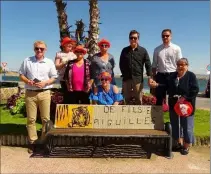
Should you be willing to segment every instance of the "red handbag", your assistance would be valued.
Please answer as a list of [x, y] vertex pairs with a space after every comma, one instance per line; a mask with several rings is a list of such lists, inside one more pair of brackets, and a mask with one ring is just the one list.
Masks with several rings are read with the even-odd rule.
[[178, 116], [185, 117], [186, 117], [190, 116], [193, 110], [193, 108], [190, 102], [186, 101], [185, 101], [181, 103], [179, 102], [177, 102], [174, 107], [174, 109]]
[[169, 107], [165, 99], [163, 101], [162, 108], [163, 112], [168, 112], [169, 111]]

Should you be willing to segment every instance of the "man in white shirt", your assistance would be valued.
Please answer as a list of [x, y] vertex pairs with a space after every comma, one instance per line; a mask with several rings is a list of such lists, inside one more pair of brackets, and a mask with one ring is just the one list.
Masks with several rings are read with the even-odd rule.
[[[168, 77], [171, 73], [176, 71], [177, 66], [176, 63], [178, 59], [182, 58], [182, 54], [181, 49], [178, 45], [172, 43], [171, 41], [172, 37], [172, 33], [171, 29], [164, 29], [161, 34], [163, 43], [154, 49], [153, 59], [152, 66], [152, 72], [155, 79], [158, 84], [166, 84], [166, 81]], [[155, 89], [155, 93], [157, 100], [157, 105], [162, 105], [163, 101], [166, 97], [166, 92], [167, 90], [165, 86], [159, 86]]]
[[19, 70], [20, 78], [25, 84], [26, 93], [25, 94], [25, 98], [27, 117], [27, 126], [29, 145], [28, 152], [33, 153], [35, 146], [36, 140], [38, 139], [37, 134], [36, 128], [37, 110], [39, 107], [42, 124], [42, 139], [44, 136], [46, 122], [50, 120], [50, 101], [51, 103], [50, 89], [55, 81], [57, 77], [57, 72], [54, 63], [51, 59], [46, 58], [44, 55], [47, 48], [46, 44], [42, 41], [35, 41], [34, 46], [35, 56], [27, 57], [23, 62]]

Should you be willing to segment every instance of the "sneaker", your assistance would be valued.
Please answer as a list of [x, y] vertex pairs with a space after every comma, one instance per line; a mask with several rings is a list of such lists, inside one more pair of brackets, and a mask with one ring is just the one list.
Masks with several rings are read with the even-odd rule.
[[188, 155], [189, 151], [189, 148], [182, 148], [181, 150], [181, 154], [184, 155]]
[[35, 149], [35, 145], [33, 144], [29, 144], [28, 149], [28, 153], [30, 154], [34, 153]]
[[177, 151], [181, 151], [182, 147], [183, 146], [179, 143], [177, 143], [177, 145], [172, 148], [172, 151], [179, 152]]

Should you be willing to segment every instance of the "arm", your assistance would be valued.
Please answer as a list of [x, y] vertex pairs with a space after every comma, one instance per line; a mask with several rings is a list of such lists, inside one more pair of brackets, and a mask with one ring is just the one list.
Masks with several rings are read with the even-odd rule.
[[120, 56], [119, 66], [120, 68], [121, 73], [124, 77], [125, 72], [124, 74], [124, 49], [123, 49]]
[[148, 77], [148, 86], [150, 86], [150, 85], [153, 81], [151, 77], [152, 75], [152, 68], [150, 59], [147, 51], [145, 49], [145, 65], [146, 73]]
[[91, 102], [93, 105], [97, 105], [97, 100], [98, 102], [97, 98], [99, 97], [96, 96], [98, 92], [98, 88], [96, 87], [94, 87], [93, 90], [92, 94], [91, 92], [89, 99], [90, 97]]
[[60, 70], [61, 69], [65, 66], [67, 62], [63, 61], [62, 60], [62, 59], [59, 55], [59, 53], [57, 53], [55, 58], [55, 62], [56, 70]]
[[177, 54], [177, 58], [176, 59], [178, 60], [182, 58], [182, 54], [181, 49], [182, 48], [178, 47]]
[[26, 76], [27, 72], [26, 74], [26, 68], [25, 61], [23, 61], [23, 63], [21, 65], [19, 72], [20, 75], [19, 76], [20, 80], [24, 82], [26, 84], [33, 86], [34, 84], [34, 83], [33, 79], [28, 79]]
[[[119, 93], [119, 91], [118, 87], [114, 85], [113, 88], [114, 93], [117, 94]], [[114, 105], [118, 105], [119, 103], [119, 101], [116, 101], [112, 104]]]
[[189, 88], [189, 92], [188, 95], [184, 95], [183, 97], [188, 100], [192, 100], [192, 99], [196, 98], [197, 95], [199, 91], [198, 81], [197, 80], [196, 75], [191, 73], [190, 76], [189, 83], [188, 81], [189, 85], [188, 84]]

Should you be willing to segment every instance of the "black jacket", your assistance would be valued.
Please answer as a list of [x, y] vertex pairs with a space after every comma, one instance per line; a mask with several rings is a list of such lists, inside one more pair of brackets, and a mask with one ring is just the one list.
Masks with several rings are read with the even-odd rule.
[[[176, 80], [177, 80], [177, 72], [172, 73], [168, 78], [167, 89], [168, 87], [169, 101], [169, 105], [170, 109], [174, 109], [174, 105], [175, 105], [177, 101], [178, 100], [174, 98], [174, 95], [180, 95], [183, 97], [192, 104], [193, 108], [193, 113], [191, 114], [194, 114], [195, 109], [195, 105], [196, 97], [199, 91], [199, 89], [198, 82], [196, 76], [193, 72], [187, 71], [183, 77], [179, 80], [179, 84]], [[177, 83], [178, 85], [178, 87], [177, 88]]]
[[132, 50], [131, 46], [130, 46], [123, 48], [123, 49], [121, 53], [120, 60], [119, 64], [123, 79], [123, 81], [125, 81], [131, 79], [136, 79], [140, 80], [141, 84], [143, 82], [143, 78], [144, 64], [146, 70], [147, 76], [151, 76], [151, 61], [150, 61], [148, 53], [146, 49], [140, 46], [139, 46], [133, 50]]

